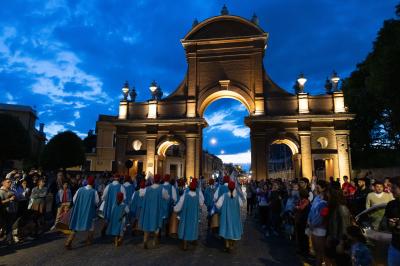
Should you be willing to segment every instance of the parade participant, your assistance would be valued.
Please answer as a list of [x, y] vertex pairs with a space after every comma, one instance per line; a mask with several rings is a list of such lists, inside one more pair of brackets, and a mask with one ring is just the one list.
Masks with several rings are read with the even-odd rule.
[[124, 184], [123, 185], [126, 193], [125, 198], [125, 204], [129, 206], [130, 204], [131, 199], [135, 189], [135, 185], [132, 182], [132, 180], [130, 176], [125, 176], [124, 180]]
[[178, 183], [177, 196], [177, 200], [178, 202], [180, 198], [183, 194], [185, 190], [185, 182], [183, 178], [179, 178], [177, 183]]
[[116, 196], [116, 201], [113, 206], [112, 211], [107, 230], [107, 235], [110, 235], [115, 237], [114, 243], [116, 247], [118, 247], [122, 244], [123, 240], [123, 236], [125, 229], [125, 227], [126, 217], [129, 212], [129, 208], [127, 204], [124, 203], [124, 195], [122, 192], [118, 192]]
[[216, 207], [220, 210], [220, 218], [219, 235], [225, 239], [225, 251], [229, 252], [233, 251], [235, 241], [240, 240], [243, 233], [243, 229], [240, 214], [240, 208], [243, 204], [241, 198], [239, 197], [235, 188], [235, 182], [230, 181], [227, 187], [229, 191], [225, 193], [220, 197], [216, 203]]
[[146, 188], [144, 195], [143, 203], [142, 212], [140, 216], [139, 224], [140, 228], [144, 231], [144, 241], [143, 239], [144, 248], [147, 249], [148, 247], [148, 239], [151, 232], [154, 232], [154, 246], [158, 246], [159, 242], [159, 231], [162, 226], [162, 218], [163, 214], [162, 209], [162, 201], [169, 199], [168, 192], [160, 185], [161, 177], [157, 173], [154, 177], [154, 184]]
[[226, 176], [223, 177], [223, 185], [219, 185], [217, 189], [214, 194], [214, 200], [215, 202], [224, 194], [229, 191], [228, 188], [228, 184], [230, 181], [230, 177], [226, 175]]
[[143, 205], [143, 201], [146, 188], [145, 181], [146, 180], [142, 180], [140, 183], [139, 189], [137, 190], [133, 193], [130, 208], [130, 216], [132, 219], [132, 234], [134, 234], [135, 230], [138, 229], [137, 227], [140, 217]]
[[102, 199], [104, 202], [103, 212], [105, 221], [103, 227], [101, 231], [101, 235], [104, 236], [106, 232], [109, 221], [111, 217], [112, 208], [115, 202], [116, 196], [118, 192], [122, 192], [124, 195], [124, 200], [126, 197], [126, 192], [124, 186], [119, 183], [119, 176], [114, 174], [112, 183], [108, 184], [105, 189], [102, 196]]
[[208, 185], [204, 192], [205, 204], [207, 208], [208, 214], [208, 218], [210, 217], [212, 208], [213, 208], [214, 204], [213, 198], [215, 193], [216, 189], [214, 185], [214, 179], [210, 178], [208, 182]]
[[164, 183], [162, 186], [168, 193], [169, 197], [167, 200], [163, 200], [163, 218], [164, 224], [166, 228], [166, 235], [168, 235], [169, 221], [173, 208], [177, 201], [177, 195], [175, 187], [173, 187], [170, 183], [170, 174], [169, 176], [168, 174], [164, 176]]
[[174, 211], [178, 213], [179, 217], [178, 237], [183, 240], [183, 250], [188, 250], [188, 241], [197, 241], [198, 237], [199, 221], [199, 216], [200, 206], [204, 204], [204, 199], [205, 198], [201, 197], [200, 191], [197, 190], [197, 184], [192, 181], [189, 187], [190, 190], [182, 196], [177, 204], [174, 208]]
[[69, 227], [72, 231], [67, 240], [64, 246], [68, 249], [71, 249], [73, 240], [77, 231], [88, 231], [88, 234], [86, 244], [91, 244], [93, 239], [94, 233], [94, 220], [96, 216], [96, 207], [99, 202], [99, 198], [96, 190], [93, 188], [95, 180], [93, 176], [89, 176], [87, 182], [89, 183], [84, 187], [79, 188], [73, 198], [73, 205], [70, 221]]

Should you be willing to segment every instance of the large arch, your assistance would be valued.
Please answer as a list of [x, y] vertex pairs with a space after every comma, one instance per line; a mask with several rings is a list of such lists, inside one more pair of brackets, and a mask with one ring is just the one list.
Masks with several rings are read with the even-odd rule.
[[203, 117], [205, 111], [208, 106], [212, 103], [220, 99], [227, 98], [234, 99], [242, 103], [246, 108], [250, 115], [255, 112], [255, 106], [253, 97], [251, 96], [251, 92], [243, 85], [233, 82], [227, 80], [225, 81], [221, 81], [219, 86], [214, 84], [210, 86], [203, 88], [199, 93], [197, 104], [198, 108], [197, 112], [200, 117]]

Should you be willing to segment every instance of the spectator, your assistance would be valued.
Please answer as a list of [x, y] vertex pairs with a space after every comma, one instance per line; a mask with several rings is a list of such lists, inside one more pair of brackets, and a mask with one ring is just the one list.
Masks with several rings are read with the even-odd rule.
[[[367, 197], [366, 202], [366, 207], [367, 209], [373, 206], [380, 204], [387, 203], [392, 200], [393, 200], [393, 196], [392, 193], [388, 193], [384, 192], [384, 187], [383, 183], [379, 181], [375, 181], [374, 186], [374, 192], [370, 192]], [[371, 224], [374, 229], [378, 229], [381, 221], [384, 215], [384, 210], [382, 209], [383, 210], [378, 210], [371, 214]]]
[[367, 186], [366, 179], [364, 178], [359, 178], [358, 181], [358, 186], [356, 191], [354, 195], [354, 198], [352, 204], [353, 215], [356, 215], [360, 213], [364, 210], [365, 210], [366, 204], [365, 206], [367, 196], [370, 192], [370, 191]]
[[349, 181], [349, 180], [348, 176], [343, 176], [343, 179], [344, 181], [341, 188], [342, 188], [343, 194], [348, 203], [352, 198], [356, 190], [356, 187], [352, 185]]
[[298, 247], [299, 253], [305, 257], [309, 257], [309, 237], [305, 233], [306, 228], [307, 224], [307, 218], [309, 213], [310, 207], [310, 202], [308, 198], [309, 196], [308, 191], [302, 188], [299, 192], [300, 199], [298, 203], [295, 208], [295, 229], [296, 239]]
[[16, 195], [11, 189], [12, 180], [10, 176], [8, 176], [2, 181], [2, 185], [0, 189], [0, 220], [3, 221], [3, 225], [5, 230], [6, 239], [10, 245], [12, 242], [12, 226], [16, 218], [17, 210]]
[[388, 178], [387, 176], [384, 180], [384, 192], [389, 193], [391, 193], [391, 184], [389, 176]]
[[60, 221], [62, 214], [68, 212], [71, 206], [72, 200], [72, 195], [71, 191], [69, 187], [68, 181], [64, 180], [63, 183], [62, 188], [60, 188], [56, 195], [56, 200], [57, 212], [55, 221], [55, 225]]
[[388, 253], [388, 266], [396, 266], [400, 265], [400, 178], [394, 178], [391, 180], [392, 188], [392, 192], [395, 200], [390, 201], [387, 205], [385, 211], [385, 216], [387, 219], [388, 226], [392, 234], [392, 238]]
[[299, 188], [303, 190], [306, 190], [307, 191], [309, 195], [308, 199], [311, 203], [313, 201], [314, 195], [310, 187], [310, 184], [308, 179], [303, 177], [299, 181]]
[[35, 234], [38, 234], [42, 232], [44, 224], [44, 216], [46, 209], [46, 204], [47, 188], [43, 185], [45, 185], [44, 179], [40, 178], [39, 180], [38, 178], [37, 187], [33, 188], [30, 200], [29, 207], [27, 207], [33, 211], [33, 218], [36, 226], [35, 230]]
[[324, 258], [325, 254], [325, 247], [327, 228], [327, 220], [329, 212], [327, 202], [327, 196], [326, 196], [328, 185], [325, 180], [318, 180], [316, 184], [316, 189], [317, 195], [314, 200], [311, 207], [308, 217], [308, 231], [310, 235], [312, 243], [316, 256], [316, 265], [319, 266], [323, 265]]
[[268, 227], [269, 231], [274, 235], [277, 236], [279, 235], [280, 227], [280, 223], [281, 221], [280, 216], [282, 209], [282, 199], [279, 192], [279, 188], [278, 183], [274, 182], [273, 181], [271, 190], [268, 195], [268, 212], [269, 210], [268, 216], [269, 220]]
[[347, 235], [349, 238], [351, 246], [351, 255], [352, 265], [355, 266], [371, 266], [372, 264], [372, 257], [370, 252], [367, 246], [366, 245], [366, 240], [360, 228], [356, 226], [348, 226], [346, 232], [347, 230]]

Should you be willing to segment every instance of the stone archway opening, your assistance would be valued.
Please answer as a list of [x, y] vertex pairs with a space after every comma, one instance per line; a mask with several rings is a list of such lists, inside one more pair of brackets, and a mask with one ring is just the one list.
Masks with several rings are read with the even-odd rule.
[[268, 158], [268, 177], [273, 179], [280, 178], [286, 180], [301, 176], [300, 175], [301, 163], [299, 151], [299, 147], [293, 140], [286, 138], [278, 139], [271, 142], [268, 147], [269, 154], [267, 154]]
[[156, 165], [156, 173], [163, 176], [169, 174], [173, 178], [178, 178], [183, 177], [184, 173], [185, 159], [185, 145], [180, 141], [173, 139], [168, 139], [163, 141], [159, 144], [157, 148]]
[[207, 122], [208, 126], [202, 130], [202, 142], [203, 158], [205, 166], [202, 175], [208, 178], [215, 174], [216, 169], [207, 163], [207, 157], [215, 155], [222, 160], [224, 164], [240, 165], [243, 170], [250, 170], [251, 158], [250, 129], [244, 123], [244, 118], [250, 115], [249, 105], [245, 103], [244, 99], [238, 99], [236, 93], [234, 97], [230, 97], [234, 94], [220, 94], [213, 94], [212, 99], [207, 105], [203, 111], [202, 116]]

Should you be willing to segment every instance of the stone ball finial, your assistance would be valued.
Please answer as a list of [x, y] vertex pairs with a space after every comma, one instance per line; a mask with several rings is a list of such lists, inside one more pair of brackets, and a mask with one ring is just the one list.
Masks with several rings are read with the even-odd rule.
[[198, 25], [199, 23], [197, 19], [198, 18], [195, 18], [192, 24], [192, 28]]
[[222, 14], [220, 15], [229, 15], [229, 12], [227, 6], [224, 4], [222, 8], [220, 13]]
[[251, 22], [257, 25], [259, 25], [259, 19], [257, 15], [255, 14], [257, 13], [254, 13], [251, 19]]

